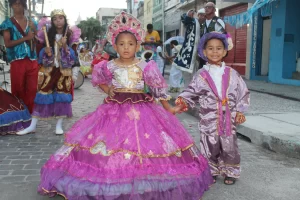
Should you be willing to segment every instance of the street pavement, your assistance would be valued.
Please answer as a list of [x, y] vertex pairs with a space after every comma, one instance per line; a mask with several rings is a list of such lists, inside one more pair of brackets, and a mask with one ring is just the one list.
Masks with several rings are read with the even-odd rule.
[[[221, 176], [217, 181], [204, 195], [203, 200], [292, 200], [299, 199], [300, 195], [300, 160], [288, 157], [279, 153], [275, 153], [259, 146], [250, 143], [247, 138], [239, 137], [238, 141], [242, 158], [242, 174], [240, 179], [232, 186], [224, 185]], [[0, 136], [0, 200], [45, 200], [50, 198], [38, 195], [36, 191], [39, 180], [39, 174], [41, 166], [46, 162], [50, 155], [62, 145], [64, 137], [54, 135], [56, 120], [39, 121], [36, 133], [23, 136]], [[75, 100], [72, 104], [74, 117], [64, 122], [65, 130], [69, 129], [76, 121], [88, 113], [94, 111], [102, 101], [105, 95], [91, 86], [89, 79], [85, 79], [84, 85], [79, 89], [75, 91]], [[253, 111], [268, 112], [273, 111], [273, 106], [268, 102], [277, 101], [281, 102], [281, 98], [258, 93], [252, 93], [252, 99]], [[194, 139], [196, 144], [199, 144], [198, 118], [185, 113], [177, 116], [185, 126]], [[292, 101], [280, 107], [280, 109], [287, 111], [297, 108], [297, 104], [293, 104]], [[62, 200], [57, 196], [51, 199], [58, 200]], [[270, 99], [266, 103], [265, 98]]]

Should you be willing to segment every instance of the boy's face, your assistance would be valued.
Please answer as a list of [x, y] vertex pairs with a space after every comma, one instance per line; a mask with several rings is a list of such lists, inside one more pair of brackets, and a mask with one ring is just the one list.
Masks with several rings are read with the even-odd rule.
[[203, 51], [204, 54], [207, 58], [209, 63], [212, 64], [218, 64], [222, 61], [224, 56], [226, 55], [227, 51], [226, 49], [225, 51], [224, 45], [222, 41], [218, 39], [212, 39], [208, 41], [204, 50]]
[[117, 38], [117, 40], [115, 44], [114, 43], [114, 48], [120, 56], [121, 58], [125, 58], [126, 59], [135, 57], [135, 53], [139, 50], [139, 45], [138, 45], [135, 37], [130, 33], [121, 33]]

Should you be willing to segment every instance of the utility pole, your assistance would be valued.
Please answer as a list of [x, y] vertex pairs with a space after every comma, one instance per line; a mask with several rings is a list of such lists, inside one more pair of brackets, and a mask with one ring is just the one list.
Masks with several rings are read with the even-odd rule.
[[36, 13], [36, 0], [32, 0], [32, 4], [33, 6], [32, 11], [35, 15]]
[[[165, 16], [164, 12], [165, 6], [165, 0], [162, 0], [162, 41], [165, 41]], [[164, 50], [164, 44], [163, 46], [163, 52]]]
[[44, 0], [42, 0], [42, 8], [41, 15], [44, 16]]

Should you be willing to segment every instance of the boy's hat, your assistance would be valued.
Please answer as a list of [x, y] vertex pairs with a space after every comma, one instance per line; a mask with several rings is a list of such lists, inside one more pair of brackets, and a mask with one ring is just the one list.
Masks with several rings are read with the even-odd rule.
[[115, 40], [118, 35], [123, 32], [129, 32], [133, 34], [138, 42], [141, 43], [144, 41], [145, 35], [145, 31], [142, 27], [142, 26], [141, 22], [131, 15], [123, 11], [113, 19], [108, 27], [108, 32], [107, 30], [106, 36], [107, 40], [112, 44], [115, 44]]
[[205, 10], [206, 9], [202, 8], [198, 10], [197, 14], [205, 14]]
[[211, 32], [202, 36], [199, 43], [198, 48], [198, 56], [207, 61], [207, 59], [203, 52], [208, 41], [212, 39], [218, 39], [222, 41], [225, 47], [225, 50], [230, 50], [234, 47], [233, 46], [230, 34], [225, 34], [218, 32]]

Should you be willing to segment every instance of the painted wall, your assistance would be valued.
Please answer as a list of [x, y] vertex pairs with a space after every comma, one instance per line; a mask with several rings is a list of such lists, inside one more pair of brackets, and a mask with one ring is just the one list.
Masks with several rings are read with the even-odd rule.
[[[5, 0], [0, 0], [0, 23], [1, 23], [5, 20], [6, 16], [7, 7], [6, 9], [5, 4]], [[0, 45], [4, 45], [3, 36], [0, 35]]]
[[229, 7], [235, 5], [240, 3], [238, 2], [234, 2], [236, 3], [230, 2], [225, 2], [222, 0], [216, 0], [216, 7], [219, 9], [221, 9]]
[[273, 4], [272, 22], [270, 48], [269, 81], [274, 83], [296, 85], [300, 86], [300, 80], [291, 80], [291, 74], [295, 71], [296, 65], [296, 52], [300, 50], [300, 43], [299, 39], [300, 35], [300, 25], [297, 21], [300, 16], [299, 10], [300, 2], [297, 0], [281, 0]]
[[295, 71], [296, 67], [296, 52], [299, 52], [300, 48], [300, 38], [299, 40], [300, 32], [300, 24], [299, 26], [300, 11], [299, 13], [300, 1], [298, 0], [288, 0], [290, 1], [286, 1], [286, 10], [289, 12], [286, 12], [285, 27], [285, 34], [284, 51], [284, 55], [283, 59], [284, 63], [283, 70], [282, 74], [283, 78], [287, 79], [292, 77], [292, 73]]
[[153, 7], [153, 0], [144, 0], [144, 28], [146, 31], [147, 24], [152, 23]]
[[279, 78], [280, 80], [282, 77], [283, 56], [284, 52], [283, 50], [284, 42], [285, 25], [286, 5], [286, 1], [285, 0], [281, 1], [280, 0], [280, 4], [278, 7], [277, 4], [273, 4], [272, 17], [271, 37], [270, 46], [270, 52], [269, 73], [269, 80], [272, 82], [277, 82]]

